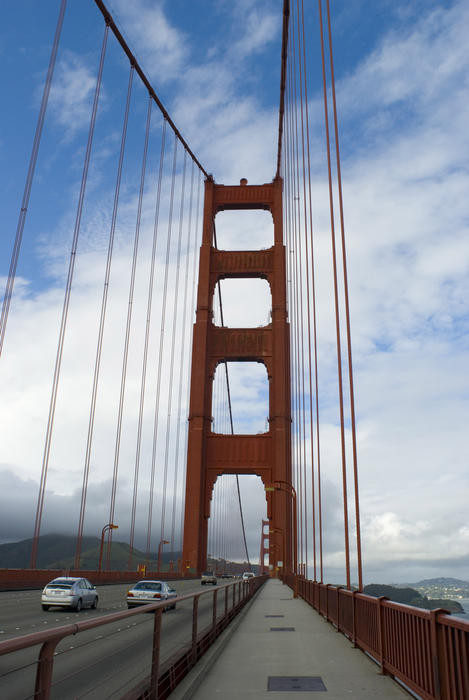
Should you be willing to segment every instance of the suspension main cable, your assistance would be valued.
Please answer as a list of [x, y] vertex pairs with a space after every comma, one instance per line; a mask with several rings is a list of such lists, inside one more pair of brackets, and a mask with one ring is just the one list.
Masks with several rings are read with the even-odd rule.
[[171, 118], [169, 114], [156, 94], [152, 86], [138, 62], [118, 28], [112, 16], [102, 0], [94, 0], [97, 6], [101, 12], [106, 22], [129, 59], [152, 98], [159, 108], [165, 119], [173, 131], [176, 137], [181, 143], [185, 150], [208, 179], [209, 175], [200, 163], [184, 139]]

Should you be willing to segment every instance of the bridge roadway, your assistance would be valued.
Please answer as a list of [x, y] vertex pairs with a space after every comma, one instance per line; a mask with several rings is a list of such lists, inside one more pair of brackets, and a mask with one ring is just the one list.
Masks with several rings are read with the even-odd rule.
[[[289, 700], [293, 697], [316, 700], [322, 696], [327, 700], [403, 700], [411, 697], [398, 683], [388, 676], [380, 675], [378, 666], [344, 636], [300, 598], [294, 599], [291, 589], [276, 579], [270, 579], [196, 666], [171, 695], [171, 700], [203, 700], [251, 698], [257, 700]], [[272, 692], [267, 689], [271, 683], [281, 684], [282, 690]], [[301, 692], [299, 688], [302, 684], [311, 689]]]
[[[153, 615], [141, 614], [121, 623], [114, 623], [81, 633], [75, 637], [68, 637], [58, 645], [55, 659], [52, 698], [63, 700], [83, 698], [94, 700], [116, 699], [131, 689], [143, 678], [148, 675], [151, 664], [151, 645], [153, 626]], [[116, 585], [98, 586], [99, 605], [97, 610], [83, 610], [78, 613], [63, 608], [53, 608], [46, 612], [41, 611], [39, 590], [0, 592], [0, 641], [112, 613], [127, 609], [125, 595], [129, 584]], [[22, 700], [33, 697], [37, 658], [39, 647], [36, 647], [0, 657], [0, 699], [5, 700]], [[174, 610], [167, 611], [162, 618], [162, 661], [191, 639], [192, 607], [190, 601], [184, 601]], [[202, 627], [209, 624], [212, 614], [212, 595], [205, 595], [200, 599], [199, 612], [199, 623]], [[174, 587], [181, 596], [194, 591], [200, 592], [212, 587], [201, 587], [199, 580], [173, 582]]]

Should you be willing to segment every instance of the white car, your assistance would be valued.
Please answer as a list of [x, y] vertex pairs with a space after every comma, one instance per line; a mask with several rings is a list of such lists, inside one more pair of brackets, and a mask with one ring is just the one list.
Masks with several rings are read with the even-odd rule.
[[255, 577], [255, 574], [252, 572], [244, 572], [242, 576], [242, 580], [245, 581]]
[[96, 609], [98, 604], [98, 594], [95, 586], [91, 584], [89, 580], [85, 578], [69, 577], [59, 577], [47, 584], [42, 593], [41, 600], [42, 609], [46, 611], [53, 606], [68, 607], [74, 609], [77, 613], [84, 607], [88, 607]]
[[[127, 595], [127, 605], [129, 609], [137, 606], [169, 599], [176, 598], [178, 593], [166, 582], [155, 580], [141, 580], [128, 590]], [[176, 609], [175, 603], [166, 607], [169, 609]]]

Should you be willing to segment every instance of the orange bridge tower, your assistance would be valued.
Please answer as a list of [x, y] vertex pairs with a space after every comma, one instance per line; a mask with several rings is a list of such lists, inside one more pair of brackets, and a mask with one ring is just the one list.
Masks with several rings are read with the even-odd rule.
[[[283, 243], [282, 180], [278, 177], [271, 183], [260, 185], [248, 185], [244, 179], [239, 186], [217, 185], [210, 177], [205, 183], [203, 234], [200, 256], [196, 321], [194, 325], [189, 420], [186, 493], [182, 565], [184, 572], [202, 572], [206, 566], [208, 523], [212, 493], [217, 477], [226, 474], [252, 474], [260, 476], [265, 486], [271, 545], [269, 563], [274, 569], [278, 566], [288, 572], [294, 568], [294, 525], [295, 507], [290, 489], [280, 487], [291, 484], [291, 416], [289, 328], [287, 313], [285, 248]], [[252, 435], [212, 433], [212, 385], [217, 364], [226, 361], [255, 361], [265, 364], [269, 382], [269, 429], [267, 433]], [[231, 328], [214, 326], [212, 319], [214, 293], [217, 281], [226, 278], [262, 278], [269, 282], [272, 299], [272, 316], [270, 325], [257, 328]], [[213, 246], [214, 221], [217, 213], [224, 210], [243, 210], [247, 209], [269, 210], [273, 219], [273, 247], [264, 250], [234, 251], [219, 250]]]

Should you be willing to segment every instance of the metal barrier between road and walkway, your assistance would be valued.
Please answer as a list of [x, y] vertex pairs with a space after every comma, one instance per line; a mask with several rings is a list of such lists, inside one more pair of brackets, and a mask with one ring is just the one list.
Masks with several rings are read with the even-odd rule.
[[317, 583], [299, 576], [285, 575], [282, 580], [329, 621], [380, 666], [382, 673], [388, 673], [400, 681], [424, 700], [461, 700], [469, 697], [469, 622], [453, 617], [444, 609], [427, 610], [393, 602], [384, 597], [377, 598], [335, 586]]
[[[160, 665], [161, 618], [168, 601], [153, 603], [134, 609], [116, 613], [40, 632], [17, 637], [0, 643], [0, 656], [41, 645], [37, 665], [34, 697], [39, 700], [49, 700], [53, 681], [53, 667], [55, 650], [60, 641], [69, 636], [154, 611], [151, 665], [148, 677], [124, 696], [126, 700], [153, 700], [166, 698], [203, 655], [215, 640], [252, 597], [266, 580], [268, 576], [260, 576], [244, 581], [239, 581], [200, 592], [181, 596], [171, 600], [171, 604], [192, 600], [192, 623], [191, 640], [169, 659]], [[198, 611], [200, 597], [212, 595], [212, 623], [199, 631]], [[225, 607], [220, 616], [221, 604]]]
[[143, 575], [141, 571], [107, 571], [65, 569], [0, 569], [0, 591], [11, 590], [41, 589], [55, 577], [64, 576], [86, 577], [96, 585], [100, 585], [137, 582], [143, 577], [161, 580], [186, 580], [199, 578], [196, 573], [181, 575], [175, 571], [156, 572], [158, 571], [146, 571]]

